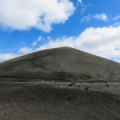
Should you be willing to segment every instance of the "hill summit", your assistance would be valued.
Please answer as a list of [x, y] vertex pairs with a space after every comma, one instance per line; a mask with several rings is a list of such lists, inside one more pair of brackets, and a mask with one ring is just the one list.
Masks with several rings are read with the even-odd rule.
[[0, 64], [0, 78], [16, 78], [35, 79], [55, 80], [89, 80], [94, 79], [99, 80], [103, 79], [108, 80], [119, 80], [120, 76], [120, 64], [107, 59], [96, 56], [90, 54], [73, 48], [67, 47], [62, 47], [58, 48], [55, 48], [51, 49], [43, 50], [26, 55], [9, 60]]

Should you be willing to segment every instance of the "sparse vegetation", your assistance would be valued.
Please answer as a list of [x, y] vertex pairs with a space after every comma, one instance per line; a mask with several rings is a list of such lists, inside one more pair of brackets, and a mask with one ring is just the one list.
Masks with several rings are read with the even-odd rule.
[[91, 79], [92, 78], [89, 74], [81, 73], [79, 76], [79, 78], [84, 80]]
[[107, 87], [109, 87], [108, 83], [106, 86]]
[[97, 75], [98, 78], [101, 76], [99, 72]]
[[68, 102], [71, 98], [69, 97], [67, 97]]
[[88, 90], [90, 88], [86, 87], [85, 86], [85, 90]]
[[68, 86], [72, 86], [76, 83], [74, 83], [73, 82], [68, 85]]
[[113, 70], [110, 74], [110, 78], [114, 77], [114, 73]]
[[101, 80], [102, 78], [103, 77], [101, 73], [97, 73], [96, 76], [95, 76], [97, 80]]

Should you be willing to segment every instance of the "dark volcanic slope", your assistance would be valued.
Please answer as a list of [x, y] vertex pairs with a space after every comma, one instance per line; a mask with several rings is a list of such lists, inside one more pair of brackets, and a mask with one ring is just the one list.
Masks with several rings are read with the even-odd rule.
[[49, 80], [63, 80], [72, 79], [76, 80], [81, 79], [88, 79], [92, 77], [92, 78], [114, 80], [119, 80], [120, 76], [120, 64], [118, 63], [113, 62], [109, 60], [92, 55], [75, 49], [66, 47], [62, 47], [60, 48], [59, 48], [44, 50], [36, 52], [7, 61], [0, 64], [0, 77], [3, 78], [39, 78]]
[[[0, 76], [1, 80], [0, 85], [0, 120], [120, 120], [120, 97], [119, 82], [92, 83], [88, 84], [89, 83], [80, 83], [78, 88], [75, 83], [74, 85], [70, 81], [67, 87], [62, 87], [62, 84], [66, 84], [63, 82], [53, 82], [55, 81], [50, 82], [46, 81], [38, 82], [17, 82], [17, 80], [24, 80], [22, 79], [28, 80], [34, 78], [34, 79], [39, 78], [47, 80], [73, 80], [73, 81], [81, 79], [90, 79], [91, 77], [94, 79], [117, 80], [118, 82], [120, 76], [120, 64], [110, 61], [106, 59], [95, 56], [72, 48], [68, 48], [62, 47], [63, 48], [58, 48], [36, 52], [31, 54], [20, 57], [4, 62], [0, 64]], [[2, 80], [11, 80], [15, 78], [15, 82], [2, 82]], [[56, 84], [52, 85], [52, 82]], [[97, 89], [91, 89], [95, 87]], [[57, 85], [57, 83], [62, 83]]]
[[1, 97], [0, 101], [0, 120], [120, 120], [120, 97], [109, 94], [92, 91], [70, 89], [66, 89], [62, 88], [63, 89], [46, 86], [34, 84], [24, 84], [22, 85], [18, 84], [18, 85], [13, 83], [11, 84], [8, 83], [4, 84], [3, 82], [2, 86], [0, 83], [0, 99]]

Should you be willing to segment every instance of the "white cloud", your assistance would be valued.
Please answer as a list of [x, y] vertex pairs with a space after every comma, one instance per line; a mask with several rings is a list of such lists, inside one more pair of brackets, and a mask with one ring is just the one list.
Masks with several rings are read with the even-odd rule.
[[64, 46], [68, 46], [73, 47], [74, 45], [75, 47], [74, 42], [76, 39], [73, 37], [62, 37], [64, 38], [53, 40], [51, 39], [49, 42], [43, 45], [36, 49], [37, 50], [41, 50], [50, 48], [54, 48]]
[[82, 10], [81, 8], [81, 12], [83, 12], [91, 5], [89, 4], [81, 4]]
[[49, 32], [52, 28], [52, 24], [64, 23], [73, 13], [75, 8], [74, 7], [73, 3], [69, 0], [0, 0], [0, 24], [4, 27], [5, 27], [18, 30], [24, 30], [32, 28], [32, 27], [45, 31], [45, 32]]
[[89, 13], [88, 15], [83, 17], [80, 21], [82, 22], [86, 22], [84, 21], [89, 22], [91, 19], [91, 15]]
[[97, 14], [93, 16], [94, 18], [99, 20], [108, 21], [108, 18], [106, 14], [102, 13], [103, 14]]
[[101, 14], [97, 14], [93, 15], [89, 14], [88, 15], [83, 17], [81, 20], [81, 22], [86, 22], [84, 21], [88, 22], [92, 19], [100, 20], [104, 21], [108, 21], [108, 16], [106, 14], [102, 13]]
[[117, 26], [115, 27], [120, 26], [120, 22], [116, 22], [112, 25], [115, 26]]
[[39, 36], [37, 40], [37, 42], [42, 40], [43, 37], [41, 36]]
[[98, 55], [102, 57], [109, 58], [114, 58], [114, 60], [120, 61], [120, 59], [118, 59], [120, 55], [120, 50], [117, 49], [120, 48], [120, 26], [116, 27], [115, 27], [109, 26], [111, 27], [93, 28], [94, 27], [88, 28], [84, 31], [78, 36], [68, 37], [64, 37], [61, 39], [52, 40], [36, 49], [36, 50], [40, 50], [50, 48], [52, 48], [64, 46], [68, 46], [91, 53], [95, 55]]
[[38, 43], [38, 42], [42, 41], [43, 37], [41, 36], [39, 36], [37, 40], [32, 43], [32, 46], [36, 46]]
[[29, 53], [33, 51], [33, 49], [28, 47], [21, 47], [19, 51], [21, 54], [25, 54]]
[[79, 2], [81, 5], [82, 1], [83, 0], [78, 0], [78, 4]]
[[34, 41], [32, 44], [32, 46], [36, 46], [37, 45], [37, 41]]
[[7, 53], [0, 53], [0, 61], [3, 61], [11, 59], [17, 57], [19, 55]]
[[120, 15], [116, 16], [113, 20], [117, 20], [120, 19]]

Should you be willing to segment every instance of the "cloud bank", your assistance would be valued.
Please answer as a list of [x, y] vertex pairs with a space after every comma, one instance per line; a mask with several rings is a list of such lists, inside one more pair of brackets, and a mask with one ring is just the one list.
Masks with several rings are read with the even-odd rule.
[[25, 54], [30, 53], [34, 50], [31, 48], [27, 47], [23, 47], [22, 48], [21, 47], [19, 51], [21, 54]]
[[[61, 47], [63, 46], [67, 46], [75, 48], [92, 54], [100, 56], [105, 58], [112, 59], [112, 60], [120, 62], [120, 30], [120, 26], [114, 27], [116, 26], [111, 26], [107, 27], [96, 27], [98, 28], [91, 27], [86, 29], [81, 33], [78, 36], [64, 37], [56, 39], [49, 38], [47, 44], [39, 45], [41, 43], [37, 42], [34, 46], [34, 48], [31, 44], [31, 47], [21, 47], [18, 52], [20, 54], [18, 55], [24, 54], [35, 51], [51, 48]], [[6, 60], [16, 56], [13, 54], [0, 54], [1, 57], [0, 60]], [[37, 40], [41, 39], [41, 35]], [[36, 42], [36, 40], [34, 41]]]
[[46, 44], [43, 45], [36, 49], [34, 50], [40, 50], [50, 48], [52, 48], [64, 46], [68, 46], [91, 53], [92, 54], [97, 55], [102, 57], [111, 59], [116, 61], [120, 61], [120, 30], [120, 26], [116, 27], [111, 26], [109, 27], [105, 27], [99, 28], [101, 27], [96, 28], [92, 27], [85, 30], [79, 35], [78, 36], [64, 37], [60, 39], [52, 40], [51, 40]]
[[69, 0], [0, 0], [0, 24], [2, 27], [9, 28], [17, 30], [26, 30], [32, 28], [36, 28], [42, 30], [46, 32], [48, 32], [52, 29], [52, 25], [54, 24], [63, 23], [72, 15], [75, 9], [73, 3]]
[[10, 53], [12, 54], [6, 53], [0, 53], [0, 61], [8, 60], [14, 58], [18, 56], [19, 55], [14, 54]]

